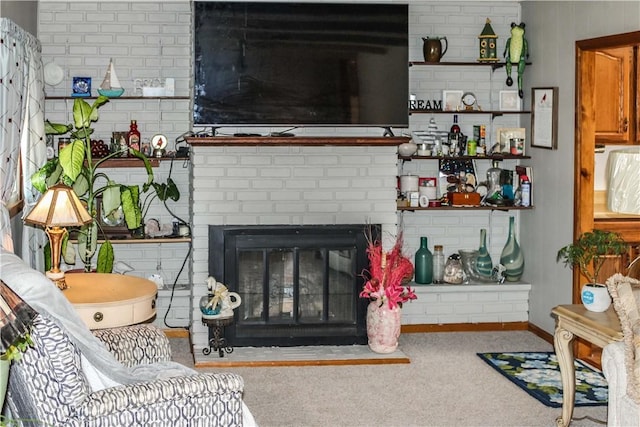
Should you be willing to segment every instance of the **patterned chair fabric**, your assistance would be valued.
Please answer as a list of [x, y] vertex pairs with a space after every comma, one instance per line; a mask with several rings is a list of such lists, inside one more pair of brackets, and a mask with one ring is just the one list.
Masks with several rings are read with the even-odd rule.
[[158, 328], [150, 324], [122, 327], [111, 329], [102, 329], [91, 331], [107, 348], [115, 357], [118, 361], [126, 366], [130, 367], [141, 364], [149, 364], [171, 360], [171, 350], [169, 341], [165, 334]]
[[[214, 374], [198, 374], [114, 387], [92, 392], [82, 369], [80, 353], [62, 329], [52, 320], [41, 315], [34, 322], [32, 333], [34, 346], [24, 353], [21, 359], [12, 364], [6, 400], [13, 418], [18, 419], [26, 426], [169, 426], [173, 427], [202, 426], [242, 426], [242, 400], [243, 381], [240, 376], [228, 373]], [[153, 360], [158, 354], [143, 356], [141, 360]], [[129, 351], [129, 347], [120, 348], [123, 357]], [[141, 333], [149, 338], [149, 330]]]

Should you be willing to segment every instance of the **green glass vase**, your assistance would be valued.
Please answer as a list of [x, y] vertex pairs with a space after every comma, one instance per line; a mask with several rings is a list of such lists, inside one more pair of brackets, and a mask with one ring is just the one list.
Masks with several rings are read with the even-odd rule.
[[505, 268], [505, 277], [507, 281], [512, 282], [519, 281], [523, 274], [525, 261], [522, 251], [516, 239], [514, 222], [515, 220], [512, 215], [509, 220], [509, 234], [508, 239], [501, 253], [500, 262]]
[[476, 267], [477, 271], [481, 276], [490, 277], [492, 274], [493, 265], [492, 260], [487, 248], [486, 243], [486, 229], [480, 229], [480, 246], [478, 252], [478, 256], [476, 262]]
[[432, 283], [433, 277], [433, 257], [427, 246], [427, 237], [421, 237], [421, 243], [420, 248], [416, 251], [414, 260], [415, 276], [415, 282], [418, 284], [428, 284]]

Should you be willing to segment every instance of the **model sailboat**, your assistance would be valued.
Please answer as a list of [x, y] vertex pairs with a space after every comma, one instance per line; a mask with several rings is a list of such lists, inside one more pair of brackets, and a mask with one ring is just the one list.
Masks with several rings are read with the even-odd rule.
[[116, 74], [112, 59], [110, 59], [109, 65], [106, 72], [105, 77], [98, 90], [98, 94], [109, 97], [117, 97], [121, 96], [124, 91], [120, 83]]

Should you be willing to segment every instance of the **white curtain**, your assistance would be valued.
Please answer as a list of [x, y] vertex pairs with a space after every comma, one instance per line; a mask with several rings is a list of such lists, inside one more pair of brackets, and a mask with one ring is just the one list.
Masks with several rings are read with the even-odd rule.
[[[43, 70], [40, 42], [32, 35], [7, 18], [0, 18], [0, 37], [3, 41], [0, 45], [0, 139], [0, 216], [0, 244], [9, 250], [13, 250], [9, 215], [6, 206], [16, 185], [21, 185], [25, 204], [23, 215], [29, 212], [39, 197], [39, 193], [31, 186], [30, 176], [46, 162], [46, 140], [44, 132], [44, 93]], [[44, 260], [41, 254], [45, 239], [44, 233], [31, 227], [24, 227], [21, 257], [33, 267], [40, 270], [44, 270]], [[22, 164], [22, 182], [17, 183], [16, 169]]]

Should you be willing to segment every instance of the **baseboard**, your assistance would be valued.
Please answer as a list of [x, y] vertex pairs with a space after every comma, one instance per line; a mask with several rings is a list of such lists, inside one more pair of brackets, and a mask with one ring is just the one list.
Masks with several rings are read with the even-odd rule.
[[188, 329], [182, 328], [171, 328], [167, 329], [163, 329], [164, 334], [168, 337], [171, 338], [183, 338], [190, 337], [190, 333]]
[[549, 343], [553, 345], [554, 343], [553, 335], [533, 324], [529, 323], [528, 330]]
[[486, 323], [462, 323], [440, 324], [417, 324], [401, 325], [401, 333], [414, 333], [437, 332], [466, 332], [489, 331], [501, 331], [530, 330], [530, 326], [529, 322], [490, 322]]

